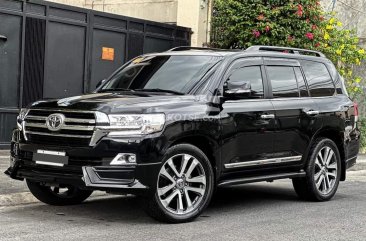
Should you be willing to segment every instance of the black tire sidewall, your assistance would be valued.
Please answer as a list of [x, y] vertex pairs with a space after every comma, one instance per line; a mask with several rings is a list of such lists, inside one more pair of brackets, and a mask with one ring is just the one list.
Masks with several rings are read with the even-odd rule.
[[38, 182], [37, 182], [27, 179], [26, 182], [29, 189], [32, 194], [40, 201], [47, 204], [52, 205], [59, 206], [70, 205], [74, 205], [79, 204], [89, 197], [92, 193], [94, 191], [88, 190], [82, 190], [75, 187], [75, 190], [73, 196], [69, 197], [61, 197], [53, 193], [49, 187], [43, 186]]
[[201, 164], [205, 172], [206, 178], [207, 178], [206, 183], [206, 190], [203, 199], [197, 208], [193, 211], [187, 214], [183, 215], [176, 215], [172, 213], [165, 209], [165, 207], [161, 203], [158, 196], [157, 191], [158, 185], [156, 185], [156, 189], [153, 198], [156, 203], [168, 222], [187, 222], [195, 218], [202, 213], [203, 210], [207, 207], [211, 200], [214, 188], [214, 176], [212, 167], [206, 155], [198, 148], [192, 145], [188, 144], [179, 144], [168, 149], [163, 159], [161, 168], [169, 158], [178, 154], [188, 154], [196, 158]]
[[[310, 157], [308, 166], [307, 167], [307, 178], [313, 193], [316, 199], [320, 201], [323, 201], [331, 199], [335, 194], [338, 188], [340, 180], [341, 172], [341, 163], [340, 154], [338, 149], [335, 143], [331, 140], [326, 138], [322, 138], [317, 141], [316, 144], [311, 153], [311, 157]], [[316, 184], [314, 179], [315, 171], [315, 165], [316, 158], [320, 150], [326, 146], [327, 146], [331, 148], [334, 152], [336, 158], [337, 164], [337, 175], [336, 182], [334, 186], [332, 191], [327, 194], [323, 194], [316, 188]]]

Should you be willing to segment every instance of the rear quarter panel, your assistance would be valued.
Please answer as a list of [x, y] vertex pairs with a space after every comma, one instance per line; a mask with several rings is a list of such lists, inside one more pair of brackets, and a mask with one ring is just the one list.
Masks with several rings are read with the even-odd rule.
[[348, 96], [341, 94], [334, 96], [313, 98], [318, 106], [320, 113], [320, 117], [323, 121], [322, 131], [326, 130], [330, 130], [337, 131], [340, 135], [343, 141], [344, 153], [342, 157], [343, 161], [346, 161], [357, 156], [359, 150], [360, 136], [360, 132], [358, 128], [358, 121], [355, 112], [354, 103], [350, 100]]

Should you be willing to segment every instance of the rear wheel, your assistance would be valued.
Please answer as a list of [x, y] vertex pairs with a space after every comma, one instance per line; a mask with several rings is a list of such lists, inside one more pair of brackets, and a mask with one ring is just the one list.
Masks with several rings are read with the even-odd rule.
[[44, 203], [51, 205], [61, 206], [66, 205], [73, 205], [82, 203], [85, 200], [91, 195], [93, 191], [87, 190], [82, 190], [70, 185], [50, 186], [42, 185], [41, 183], [32, 181], [27, 179], [27, 185], [31, 193], [39, 200]]
[[299, 197], [307, 200], [324, 201], [330, 200], [335, 194], [339, 184], [341, 173], [341, 165], [339, 152], [337, 146], [332, 140], [326, 138], [322, 138], [317, 140], [310, 151], [308, 165], [306, 169], [306, 177], [293, 179], [293, 185], [295, 190]]
[[191, 221], [203, 212], [209, 203], [213, 193], [214, 185], [213, 171], [210, 162], [204, 153], [196, 147], [188, 144], [179, 144], [171, 148], [167, 151], [161, 168], [158, 177], [156, 191], [154, 195], [148, 198], [146, 205], [146, 210], [149, 215], [160, 221], [172, 223], [178, 223]]

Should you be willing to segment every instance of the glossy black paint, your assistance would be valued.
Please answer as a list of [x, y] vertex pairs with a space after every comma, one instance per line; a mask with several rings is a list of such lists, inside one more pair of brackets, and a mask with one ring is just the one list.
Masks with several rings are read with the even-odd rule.
[[222, 130], [221, 140], [222, 144], [222, 160], [223, 164], [272, 158], [274, 157], [275, 120], [271, 119], [262, 119], [260, 115], [267, 115], [276, 113], [270, 100], [236, 100], [234, 101], [226, 101], [223, 105], [223, 110], [220, 115]]
[[305, 150], [309, 144], [312, 136], [316, 131], [322, 127], [322, 120], [316, 116], [312, 116], [305, 113], [309, 111], [318, 109], [312, 98], [279, 98], [271, 100], [271, 101], [275, 110], [276, 122], [276, 129], [274, 141], [274, 152], [279, 156], [287, 157], [285, 156], [303, 155]]
[[[161, 162], [167, 149], [175, 144], [184, 142], [194, 144], [203, 150], [209, 158], [215, 170], [216, 184], [226, 183], [239, 178], [248, 178], [252, 180], [260, 180], [264, 176], [280, 178], [285, 177], [292, 177], [297, 173], [302, 176], [311, 144], [320, 136], [331, 138], [337, 143], [341, 153], [344, 179], [346, 169], [354, 164], [359, 147], [360, 132], [357, 127], [353, 103], [340, 89], [336, 95], [327, 97], [281, 98], [273, 99], [271, 89], [266, 74], [264, 57], [288, 59], [288, 66], [301, 66], [295, 63], [299, 58], [325, 63], [333, 79], [337, 79], [337, 73], [330, 61], [324, 58], [290, 54], [261, 52], [218, 53], [214, 51], [213, 55], [222, 55], [223, 59], [216, 67], [215, 72], [210, 76], [208, 85], [204, 88], [183, 96], [158, 93], [123, 92], [109, 93], [97, 93], [59, 100], [48, 100], [35, 102], [30, 108], [68, 109], [101, 111], [108, 114], [117, 113], [164, 113], [167, 121], [162, 132], [139, 137], [123, 138], [104, 137], [95, 147], [50, 146], [27, 143], [16, 130], [11, 146], [19, 145], [20, 154], [12, 153], [15, 165], [6, 172], [14, 178], [29, 178], [47, 182], [62, 182], [66, 178], [70, 182], [83, 188], [88, 188], [132, 193], [150, 190], [154, 190]], [[120, 186], [112, 184], [108, 187], [86, 187], [81, 180], [81, 166], [71, 166], [69, 172], [58, 170], [38, 170], [28, 162], [21, 153], [28, 152], [36, 152], [37, 149], [64, 150], [71, 159], [98, 160], [97, 165], [87, 164], [82, 166], [108, 166], [111, 159], [120, 152], [137, 153], [137, 164], [132, 171], [134, 178], [128, 177], [132, 182]], [[260, 65], [263, 73], [264, 99], [228, 99], [222, 96], [224, 83], [233, 67], [243, 65]], [[225, 168], [226, 164], [293, 156], [302, 156], [301, 160], [289, 163], [274, 163], [269, 165], [232, 168]], [[274, 115], [275, 119], [266, 119], [261, 115]], [[308, 115], [307, 111], [320, 111], [315, 115]], [[179, 54], [197, 54], [187, 51]], [[23, 174], [29, 169], [29, 173]]]

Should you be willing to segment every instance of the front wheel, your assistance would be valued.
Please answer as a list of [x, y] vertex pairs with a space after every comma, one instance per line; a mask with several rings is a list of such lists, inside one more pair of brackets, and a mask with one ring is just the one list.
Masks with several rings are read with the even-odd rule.
[[163, 160], [162, 165], [157, 180], [157, 185], [155, 194], [150, 197], [146, 201], [146, 210], [149, 215], [160, 221], [171, 223], [179, 223], [191, 221], [201, 214], [208, 205], [211, 199], [214, 188], [214, 176], [212, 167], [206, 155], [198, 148], [189, 144], [179, 144], [168, 149]]
[[85, 200], [91, 195], [93, 191], [89, 190], [82, 190], [73, 186], [67, 185], [54, 186], [50, 186], [42, 185], [41, 183], [32, 181], [27, 179], [27, 185], [31, 193], [39, 200], [44, 203], [51, 205], [59, 206], [70, 205], [80, 204]]
[[332, 140], [325, 138], [320, 138], [315, 142], [310, 151], [308, 165], [306, 168], [306, 177], [293, 179], [293, 185], [295, 190], [299, 197], [307, 200], [320, 201], [326, 201], [331, 199], [335, 194], [339, 184], [341, 173], [341, 164], [340, 155], [337, 146]]

